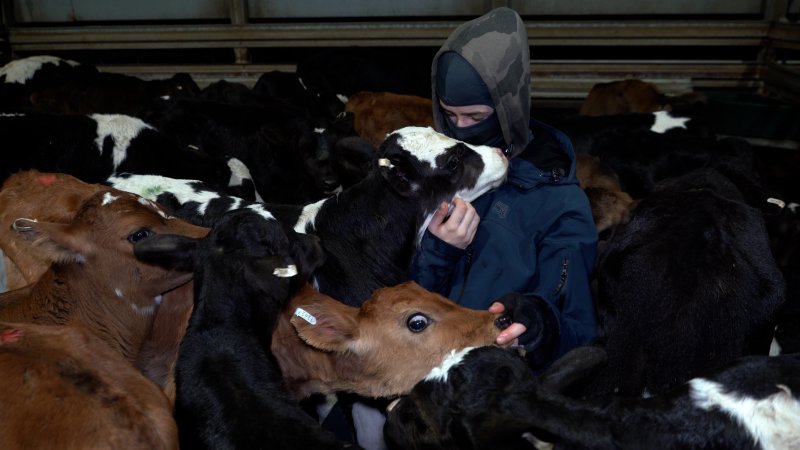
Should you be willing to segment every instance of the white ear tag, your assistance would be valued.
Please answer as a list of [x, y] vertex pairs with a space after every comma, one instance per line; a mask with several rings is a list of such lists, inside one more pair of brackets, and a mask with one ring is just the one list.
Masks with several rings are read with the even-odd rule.
[[298, 307], [293, 314], [305, 320], [312, 325], [315, 325], [317, 322], [316, 318], [311, 314], [303, 309]]
[[289, 265], [284, 268], [278, 268], [274, 269], [273, 274], [278, 277], [285, 278], [294, 276], [298, 274], [297, 269], [295, 265]]
[[386, 167], [390, 168], [394, 166], [388, 158], [379, 158], [378, 161], [378, 165], [382, 167]]
[[783, 209], [786, 205], [784, 201], [780, 199], [771, 197], [766, 200], [769, 203], [774, 204], [778, 206]]

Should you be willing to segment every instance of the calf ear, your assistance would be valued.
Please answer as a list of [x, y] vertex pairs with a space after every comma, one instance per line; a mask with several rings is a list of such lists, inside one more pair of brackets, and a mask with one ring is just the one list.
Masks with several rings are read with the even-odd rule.
[[562, 356], [551, 365], [539, 379], [541, 387], [550, 391], [559, 392], [569, 388], [577, 382], [586, 378], [607, 361], [607, 355], [604, 349], [596, 346], [581, 346], [573, 349]]
[[155, 235], [134, 243], [134, 254], [139, 260], [149, 264], [157, 265], [165, 268], [188, 272], [192, 272], [194, 265], [194, 255], [198, 240], [190, 237], [178, 235], [170, 235]]
[[317, 236], [299, 233], [296, 233], [296, 239], [292, 239], [292, 247], [291, 252], [293, 259], [299, 267], [303, 279], [307, 280], [310, 275], [325, 261], [325, 254], [320, 244], [320, 240]]
[[307, 344], [321, 350], [340, 353], [356, 350], [355, 345], [358, 333], [357, 320], [358, 309], [347, 305], [331, 298], [320, 294], [309, 298], [309, 302], [304, 302], [293, 311], [291, 322], [301, 339]]
[[377, 158], [377, 169], [382, 176], [397, 193], [405, 197], [409, 196], [412, 191], [415, 190], [415, 186], [409, 177], [410, 175], [401, 167], [396, 165], [387, 158]]
[[45, 257], [53, 261], [63, 263], [84, 261], [94, 248], [93, 241], [77, 228], [66, 224], [47, 222], [38, 222], [32, 219], [18, 218], [12, 223], [12, 227], [20, 237], [40, 249]]

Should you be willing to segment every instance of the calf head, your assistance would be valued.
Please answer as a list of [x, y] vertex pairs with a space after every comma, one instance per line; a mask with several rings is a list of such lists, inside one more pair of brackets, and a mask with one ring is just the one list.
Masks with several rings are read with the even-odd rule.
[[628, 79], [595, 84], [591, 89], [585, 101], [581, 106], [579, 111], [580, 115], [593, 116], [614, 115], [628, 113], [644, 113], [670, 109], [666, 101], [665, 95], [661, 94], [655, 85], [636, 79]]
[[[530, 394], [536, 387], [535, 378], [523, 358], [504, 349], [491, 346], [479, 348], [467, 348], [450, 354], [432, 371], [407, 394], [391, 404], [384, 430], [387, 441], [392, 448], [416, 449], [425, 448], [455, 449], [462, 448], [533, 448], [521, 439], [524, 428], [508, 433], [511, 429], [520, 427], [513, 415], [505, 415], [506, 422], [492, 420], [492, 425], [504, 427], [502, 434], [491, 429], [491, 436], [499, 439], [490, 446], [476, 445], [476, 435], [481, 423], [471, 423], [480, 411], [486, 412], [484, 417], [501, 415], [513, 403], [519, 405], [526, 401], [525, 393]], [[525, 411], [517, 411], [520, 416]]]
[[348, 306], [308, 287], [293, 298], [274, 337], [272, 348], [279, 362], [290, 390], [301, 397], [316, 393], [348, 391], [371, 397], [389, 397], [407, 392], [450, 351], [470, 346], [480, 346], [494, 343], [502, 322], [496, 323], [498, 316], [489, 312], [463, 308], [444, 297], [426, 290], [412, 281], [395, 286], [379, 289], [359, 308]]
[[[387, 441], [392, 448], [412, 449], [427, 448], [455, 449], [460, 448], [486, 449], [493, 448], [514, 449], [530, 449], [534, 437], [529, 433], [536, 428], [537, 414], [547, 414], [546, 408], [537, 408], [538, 392], [559, 392], [586, 378], [605, 361], [605, 352], [597, 347], [587, 346], [574, 349], [555, 362], [538, 380], [523, 358], [515, 352], [495, 346], [485, 346], [478, 348], [468, 348], [450, 354], [406, 395], [401, 397], [390, 405], [384, 430]], [[550, 437], [541, 432], [539, 436]]]
[[176, 235], [158, 236], [135, 245], [135, 254], [141, 260], [182, 271], [195, 271], [195, 299], [202, 298], [207, 295], [219, 295], [230, 296], [232, 292], [256, 293], [259, 298], [278, 299], [277, 304], [271, 305], [260, 304], [257, 308], [263, 307], [276, 311], [273, 317], [277, 317], [277, 311], [288, 297], [302, 285], [313, 270], [321, 264], [323, 256], [317, 237], [294, 233], [266, 213], [260, 213], [253, 209], [247, 208], [232, 211], [226, 214], [216, 223], [207, 237], [200, 239]]
[[47, 271], [53, 261], [49, 259], [50, 255], [40, 252], [12, 228], [12, 224], [17, 218], [24, 217], [35, 218], [41, 222], [69, 223], [85, 200], [95, 193], [105, 188], [103, 185], [86, 183], [69, 175], [61, 173], [43, 173], [36, 170], [13, 173], [5, 182], [0, 192], [0, 245], [6, 257], [6, 272], [9, 291], [31, 284]]
[[311, 178], [317, 189], [324, 193], [330, 193], [340, 186], [340, 181], [334, 165], [334, 151], [336, 142], [338, 138], [337, 127], [335, 123], [329, 123], [314, 127], [313, 132], [301, 134], [298, 140], [298, 145], [303, 158], [303, 167], [305, 171]]
[[604, 238], [603, 232], [609, 231], [617, 226], [628, 222], [630, 211], [636, 206], [633, 198], [627, 193], [622, 191], [617, 174], [597, 157], [587, 154], [579, 154], [576, 158], [576, 176], [590, 203], [593, 217], [598, 233]]
[[151, 80], [152, 85], [151, 87], [153, 96], [188, 97], [195, 97], [199, 95], [201, 91], [199, 87], [189, 73], [182, 72], [174, 74], [171, 78], [160, 80]]
[[133, 245], [152, 236], [165, 233], [201, 236], [207, 233], [207, 229], [192, 225], [184, 221], [170, 216], [156, 204], [133, 194], [106, 188], [90, 196], [81, 206], [70, 223], [39, 222], [34, 219], [19, 218], [14, 221], [13, 227], [20, 236], [36, 245], [61, 267], [69, 265], [83, 269], [81, 273], [91, 280], [91, 288], [99, 293], [106, 291], [121, 298], [135, 298], [129, 295], [135, 292], [152, 298], [188, 281], [191, 277], [141, 263], [133, 256]]
[[428, 127], [405, 127], [391, 133], [380, 147], [376, 161], [377, 169], [395, 191], [404, 196], [418, 195], [425, 193], [433, 197], [422, 199], [427, 207], [437, 207], [441, 201], [450, 201], [455, 195], [470, 202], [485, 192], [498, 186], [505, 180], [508, 166], [508, 162], [499, 149], [486, 146], [474, 146], [448, 137]]
[[343, 189], [353, 185], [365, 178], [369, 171], [370, 166], [377, 149], [359, 136], [348, 136], [337, 140], [334, 147], [334, 165]]
[[[0, 315], [9, 321], [32, 321], [40, 323], [64, 323], [85, 325], [130, 361], [136, 358], [142, 341], [151, 328], [154, 316], [162, 299], [161, 294], [189, 281], [191, 274], [173, 272], [137, 261], [133, 254], [133, 244], [159, 233], [180, 233], [192, 236], [203, 236], [208, 230], [170, 217], [158, 206], [137, 196], [108, 188], [104, 188], [88, 198], [67, 223], [44, 222], [33, 219], [19, 218], [12, 223], [17, 234], [47, 260], [55, 262], [30, 289], [20, 289], [4, 294], [8, 299]], [[30, 308], [14, 307], [21, 305], [37, 305]], [[57, 304], [58, 308], [47, 306]]]

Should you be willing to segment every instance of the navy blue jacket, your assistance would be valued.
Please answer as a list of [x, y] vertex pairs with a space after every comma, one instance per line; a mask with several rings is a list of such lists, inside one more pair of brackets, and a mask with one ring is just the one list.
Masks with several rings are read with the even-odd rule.
[[541, 135], [536, 129], [549, 131], [570, 161], [568, 171], [543, 171], [531, 162], [520, 157], [511, 158], [507, 181], [498, 188], [479, 197], [472, 203], [481, 219], [475, 238], [467, 249], [462, 250], [445, 243], [426, 230], [411, 267], [411, 278], [427, 289], [441, 294], [464, 306], [475, 309], [487, 309], [494, 300], [510, 292], [515, 292], [540, 298], [547, 302], [558, 319], [560, 343], [555, 358], [578, 345], [590, 343], [597, 335], [596, 313], [590, 286], [590, 279], [594, 266], [598, 238], [589, 203], [576, 178], [575, 154], [569, 138], [559, 131], [532, 119], [533, 135]]

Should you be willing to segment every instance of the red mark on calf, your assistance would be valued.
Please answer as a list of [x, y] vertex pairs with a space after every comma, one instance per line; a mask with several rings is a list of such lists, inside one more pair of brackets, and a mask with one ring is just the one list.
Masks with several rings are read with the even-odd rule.
[[10, 343], [17, 342], [23, 336], [23, 332], [18, 329], [9, 328], [4, 330], [0, 334], [0, 346], [6, 343]]
[[56, 182], [57, 178], [55, 174], [42, 174], [37, 177], [37, 182], [42, 185], [45, 186], [49, 186]]

